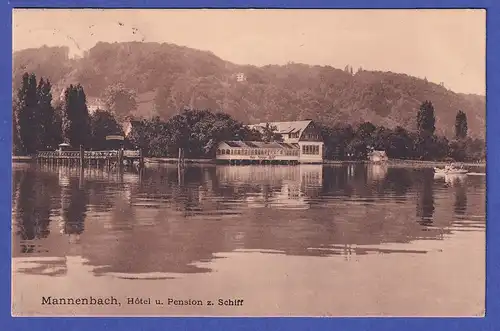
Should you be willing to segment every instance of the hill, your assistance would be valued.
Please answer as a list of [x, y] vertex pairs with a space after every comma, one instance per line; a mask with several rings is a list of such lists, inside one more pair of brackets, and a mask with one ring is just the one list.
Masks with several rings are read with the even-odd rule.
[[455, 93], [440, 85], [399, 73], [359, 70], [355, 73], [326, 66], [314, 66], [292, 63], [283, 66], [271, 65], [260, 67], [234, 64], [223, 60], [211, 53], [171, 44], [130, 42], [125, 43], [98, 43], [80, 58], [70, 60], [68, 48], [62, 47], [44, 47], [19, 51], [13, 54], [13, 87], [17, 87], [23, 73], [27, 71], [50, 79], [54, 86], [53, 96], [58, 96], [64, 87], [71, 83], [81, 83], [90, 98], [99, 98], [108, 85], [121, 83], [136, 93], [138, 107], [131, 114], [145, 117], [156, 115], [166, 119], [186, 107], [203, 109], [222, 110], [239, 120], [250, 123], [269, 121], [311, 119], [329, 124], [344, 122], [354, 124], [366, 121], [392, 128], [399, 125], [411, 130], [416, 127], [416, 111], [423, 101], [430, 100], [435, 106], [437, 131], [449, 137], [453, 136], [455, 116], [458, 110], [464, 111], [468, 117], [470, 135], [485, 137], [485, 96]]

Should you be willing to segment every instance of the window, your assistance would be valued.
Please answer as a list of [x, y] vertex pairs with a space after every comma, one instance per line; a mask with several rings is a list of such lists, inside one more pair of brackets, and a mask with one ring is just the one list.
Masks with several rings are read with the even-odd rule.
[[226, 149], [226, 154], [229, 155], [230, 154], [230, 150], [228, 149]]
[[302, 154], [311, 155], [319, 155], [319, 145], [303, 145], [302, 148]]
[[216, 154], [219, 155], [221, 154], [221, 150], [219, 149], [217, 149]]

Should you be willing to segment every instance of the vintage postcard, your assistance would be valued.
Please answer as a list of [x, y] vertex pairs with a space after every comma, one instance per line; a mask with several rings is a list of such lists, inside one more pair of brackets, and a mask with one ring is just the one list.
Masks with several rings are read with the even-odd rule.
[[19, 316], [481, 316], [485, 315], [486, 139], [485, 62], [486, 12], [482, 10], [324, 10], [13, 9], [12, 278], [12, 315]]

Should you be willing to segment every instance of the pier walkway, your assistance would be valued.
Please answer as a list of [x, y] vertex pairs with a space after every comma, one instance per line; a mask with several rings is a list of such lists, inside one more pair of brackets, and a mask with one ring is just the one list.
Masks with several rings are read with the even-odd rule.
[[144, 159], [141, 150], [122, 150], [86, 151], [82, 149], [79, 151], [41, 151], [36, 154], [36, 159], [38, 163], [41, 163], [57, 165], [78, 166], [82, 167], [91, 166], [110, 168], [120, 167], [124, 165], [132, 166], [132, 165], [136, 164], [141, 168], [144, 164]]

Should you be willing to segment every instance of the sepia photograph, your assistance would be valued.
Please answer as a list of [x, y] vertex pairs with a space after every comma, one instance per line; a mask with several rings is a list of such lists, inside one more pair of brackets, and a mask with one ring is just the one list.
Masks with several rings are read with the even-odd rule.
[[90, 316], [359, 317], [484, 317], [486, 282], [486, 10], [478, 9], [12, 9], [12, 284], [11, 311], [13, 316]]

